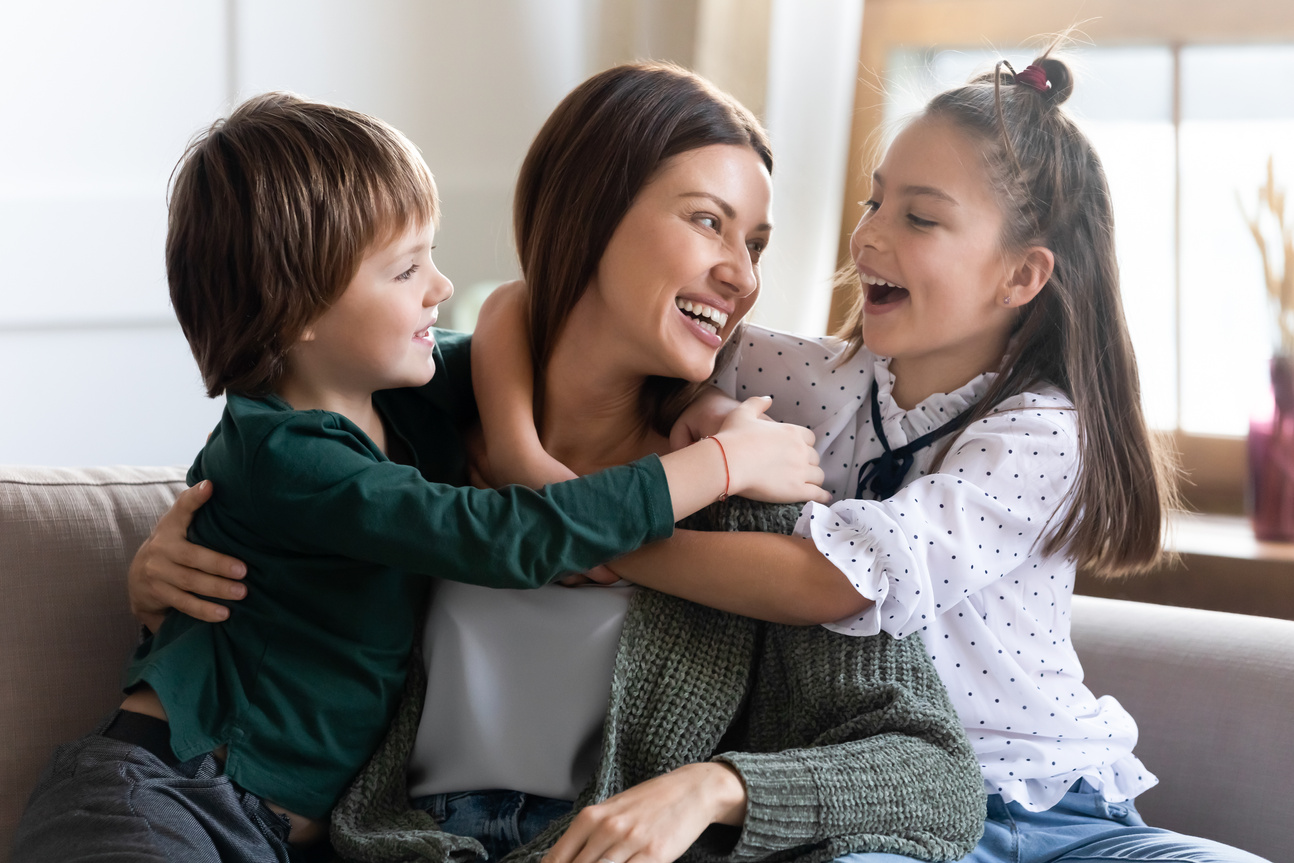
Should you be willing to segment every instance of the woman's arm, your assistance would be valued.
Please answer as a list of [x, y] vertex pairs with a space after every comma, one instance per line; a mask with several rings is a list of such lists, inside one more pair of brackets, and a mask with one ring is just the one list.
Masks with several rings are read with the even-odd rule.
[[246, 574], [246, 565], [241, 561], [189, 542], [186, 534], [195, 512], [210, 499], [213, 490], [210, 481], [203, 481], [183, 491], [137, 551], [128, 570], [128, 592], [132, 614], [150, 630], [156, 631], [171, 608], [207, 622], [220, 622], [228, 617], [229, 609], [200, 597], [216, 597], [233, 601], [245, 598], [247, 589], [241, 581]]
[[747, 804], [746, 793], [740, 776], [731, 766], [720, 763], [695, 763], [686, 765], [634, 786], [599, 803], [583, 808], [562, 836], [545, 855], [542, 863], [598, 863], [604, 859], [620, 863], [671, 863], [683, 854], [711, 824], [742, 825]]
[[707, 606], [761, 620], [794, 625], [829, 623], [860, 613], [873, 602], [863, 597], [845, 575], [818, 550], [811, 539], [772, 533], [676, 530], [673, 536], [613, 561], [610, 567], [616, 574], [634, 583]]

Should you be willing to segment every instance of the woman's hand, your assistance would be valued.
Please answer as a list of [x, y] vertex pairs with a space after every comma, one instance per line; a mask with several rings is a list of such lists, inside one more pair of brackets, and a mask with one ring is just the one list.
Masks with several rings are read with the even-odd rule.
[[803, 426], [771, 421], [762, 416], [773, 400], [767, 397], [754, 397], [746, 400], [729, 413], [714, 437], [722, 443], [727, 462], [730, 493], [765, 502], [790, 503], [809, 501], [829, 503], [832, 497], [820, 487], [826, 476], [819, 465], [819, 457], [814, 447], [815, 435]]
[[563, 835], [544, 857], [543, 863], [672, 863], [688, 849], [712, 822], [737, 826], [743, 823], [746, 803], [744, 786], [736, 771], [722, 763], [696, 763], [687, 765], [635, 786], [600, 803], [583, 808]]
[[[726, 419], [741, 403], [716, 387], [710, 386], [702, 391], [684, 410], [672, 427], [670, 435], [670, 446], [673, 451], [717, 433]], [[765, 420], [773, 421], [765, 415], [760, 414]]]
[[153, 631], [157, 630], [169, 609], [173, 608], [200, 620], [216, 623], [225, 620], [230, 613], [224, 606], [202, 599], [198, 595], [237, 600], [246, 596], [246, 587], [237, 580], [246, 576], [246, 566], [240, 561], [187, 541], [187, 530], [195, 513], [210, 497], [213, 491], [211, 481], [203, 481], [181, 493], [136, 553], [128, 572], [128, 587], [131, 611], [138, 620]]

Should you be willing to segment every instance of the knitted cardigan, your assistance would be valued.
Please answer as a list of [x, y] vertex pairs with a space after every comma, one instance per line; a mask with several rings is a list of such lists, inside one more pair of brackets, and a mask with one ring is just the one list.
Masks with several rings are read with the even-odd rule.
[[[749, 799], [742, 828], [712, 825], [681, 859], [687, 863], [745, 863], [751, 861], [817, 863], [853, 852], [885, 852], [928, 860], [958, 859], [973, 849], [982, 832], [986, 804], [978, 764], [956, 714], [919, 638], [847, 637], [816, 626], [796, 627], [758, 622], [643, 589], [632, 598], [618, 647], [599, 764], [569, 816], [560, 818], [532, 842], [507, 855], [507, 863], [538, 863], [580, 809], [689, 762], [726, 762], [741, 775]], [[409, 808], [405, 777], [426, 687], [420, 660], [411, 663], [403, 702], [385, 741], [332, 812], [332, 842], [344, 859], [374, 863], [423, 860], [465, 863], [485, 857], [475, 839], [444, 833], [428, 813]], [[790, 532], [800, 508], [768, 506], [736, 499], [698, 514], [687, 527]]]

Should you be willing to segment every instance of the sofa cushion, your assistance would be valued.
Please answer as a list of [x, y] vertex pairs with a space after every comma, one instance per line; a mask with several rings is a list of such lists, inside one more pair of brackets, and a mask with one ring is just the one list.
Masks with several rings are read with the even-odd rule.
[[140, 630], [129, 613], [124, 577], [132, 555], [184, 485], [184, 468], [60, 468], [0, 466], [0, 620], [0, 740], [0, 860], [8, 855], [12, 834], [30, 791], [55, 746], [88, 731], [121, 700], [119, 677]]
[[1096, 695], [1114, 695], [1137, 721], [1140, 734], [1135, 752], [1161, 783], [1138, 797], [1137, 806], [1148, 824], [1231, 844], [1272, 860], [1287, 859], [1294, 832], [1291, 828], [1288, 784], [1294, 773], [1294, 621], [1082, 596], [1074, 597], [1073, 642], [1084, 667], [1087, 684]]

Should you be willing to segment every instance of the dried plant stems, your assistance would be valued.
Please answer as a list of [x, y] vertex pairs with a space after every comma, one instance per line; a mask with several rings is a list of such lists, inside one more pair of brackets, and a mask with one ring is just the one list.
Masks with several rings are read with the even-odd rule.
[[1269, 300], [1275, 311], [1280, 340], [1278, 354], [1294, 357], [1294, 226], [1288, 226], [1285, 218], [1286, 190], [1276, 186], [1273, 157], [1269, 157], [1267, 164], [1267, 183], [1258, 191], [1258, 207], [1251, 217], [1238, 193], [1237, 199], [1247, 224], [1259, 250]]

